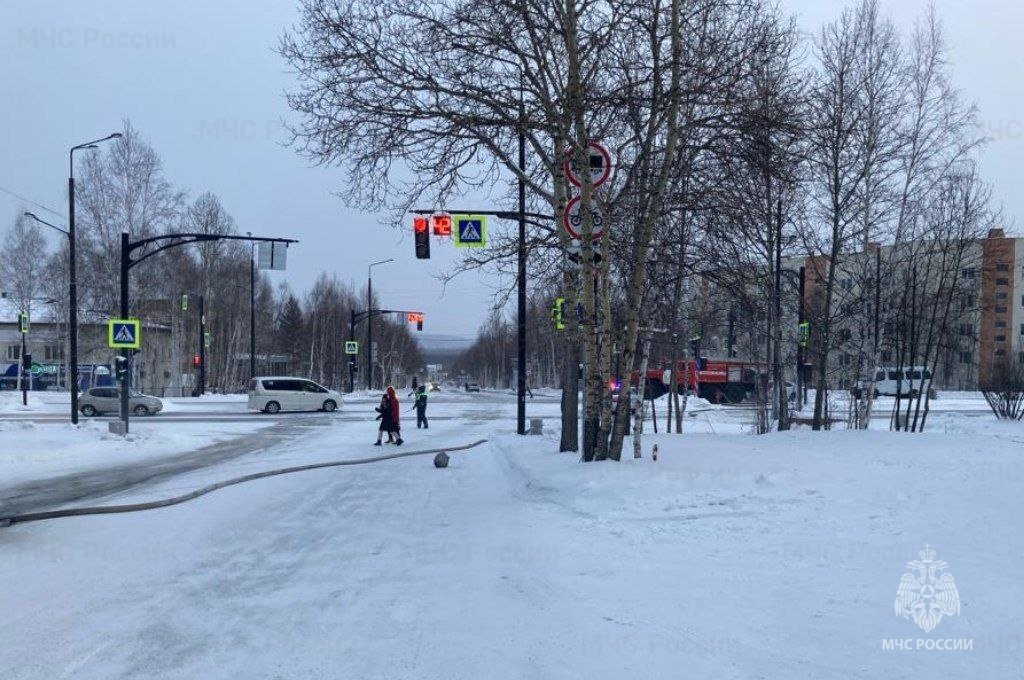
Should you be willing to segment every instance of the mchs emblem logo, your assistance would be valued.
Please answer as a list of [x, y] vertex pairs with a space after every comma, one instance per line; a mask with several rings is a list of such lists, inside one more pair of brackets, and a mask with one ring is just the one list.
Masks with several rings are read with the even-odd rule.
[[895, 600], [895, 614], [904, 618], [912, 618], [917, 625], [927, 633], [937, 626], [944, 616], [955, 616], [960, 614], [960, 604], [959, 595], [952, 575], [945, 571], [948, 565], [945, 561], [935, 559], [936, 551], [927, 546], [919, 552], [920, 560], [912, 560], [906, 565], [911, 571], [902, 576]]

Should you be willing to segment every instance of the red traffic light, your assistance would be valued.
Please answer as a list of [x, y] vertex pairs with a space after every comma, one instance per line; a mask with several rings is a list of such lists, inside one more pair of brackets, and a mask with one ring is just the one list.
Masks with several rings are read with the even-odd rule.
[[193, 366], [197, 367], [201, 365], [201, 360], [199, 355], [193, 355], [193, 359], [192, 362]]
[[413, 221], [414, 233], [418, 234], [423, 233], [427, 233], [428, 229], [428, 218], [423, 216], [414, 216]]
[[452, 218], [450, 214], [439, 213], [441, 214], [436, 214], [431, 217], [431, 223], [432, 231], [435, 236], [450, 237], [452, 234]]

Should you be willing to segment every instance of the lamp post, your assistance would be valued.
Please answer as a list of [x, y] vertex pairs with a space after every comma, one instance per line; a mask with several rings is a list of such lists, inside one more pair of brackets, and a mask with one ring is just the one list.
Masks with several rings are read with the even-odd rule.
[[75, 214], [74, 151], [79, 150], [96, 148], [99, 143], [123, 137], [122, 133], [113, 133], [105, 137], [71, 147], [69, 154], [69, 177], [68, 181], [69, 223], [68, 233], [69, 241], [69, 343], [69, 384], [71, 399], [71, 420], [73, 424], [78, 424], [78, 388], [77, 303], [76, 239]]
[[372, 320], [373, 316], [372, 295], [372, 267], [388, 263], [393, 262], [393, 257], [369, 264], [368, 269], [367, 308], [371, 313], [367, 318], [366, 364], [367, 386], [367, 390], [372, 389], [373, 366], [372, 361], [373, 348], [372, 341]]

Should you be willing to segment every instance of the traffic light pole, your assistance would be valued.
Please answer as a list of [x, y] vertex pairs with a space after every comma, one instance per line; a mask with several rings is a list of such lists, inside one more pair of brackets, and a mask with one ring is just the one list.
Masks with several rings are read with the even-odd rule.
[[[251, 242], [298, 243], [295, 239], [210, 234], [190, 232], [182, 233], [172, 233], [131, 241], [128, 232], [124, 231], [121, 235], [120, 280], [120, 312], [121, 318], [127, 319], [129, 314], [129, 294], [128, 279], [131, 268], [162, 252], [174, 248], [199, 243], [226, 240], [234, 240]], [[124, 434], [127, 434], [129, 423], [128, 394], [130, 366], [128, 350], [121, 349], [119, 358], [121, 381], [120, 408]], [[201, 335], [200, 341], [201, 361], [201, 383], [205, 382], [205, 336]], [[201, 333], [205, 332], [202, 295], [200, 298], [200, 309]], [[147, 248], [139, 258], [132, 259], [132, 251]]]
[[[28, 380], [28, 375], [26, 369], [30, 369], [31, 365], [26, 366], [27, 352], [26, 330], [22, 326], [21, 333], [21, 383], [23, 402], [23, 406], [27, 406]], [[20, 318], [19, 320], [22, 324], [23, 323]]]
[[[525, 416], [526, 382], [526, 264], [527, 257], [526, 244], [526, 223], [544, 227], [549, 226], [536, 220], [552, 220], [551, 216], [525, 211], [525, 182], [520, 178], [518, 187], [519, 211], [468, 210], [458, 209], [449, 209], [444, 212], [464, 214], [475, 214], [492, 216], [502, 219], [514, 219], [518, 221], [517, 271], [517, 434], [526, 434]], [[519, 141], [519, 163], [521, 172], [525, 172], [525, 131], [520, 128]], [[439, 211], [431, 210], [414, 209], [409, 212], [417, 214], [431, 214]]]
[[205, 393], [206, 382], [205, 321], [204, 295], [199, 294], [199, 346], [198, 351], [200, 359], [198, 384], [197, 382], [198, 396], [203, 396]]
[[[355, 327], [361, 320], [367, 320], [368, 329], [371, 324], [372, 318], [389, 314], [421, 314], [421, 312], [409, 310], [371, 309], [357, 312], [354, 310], [350, 310], [350, 327], [349, 340], [354, 342], [355, 334]], [[354, 355], [349, 360], [349, 378], [348, 393], [354, 392], [354, 376], [356, 359]], [[366, 349], [367, 355], [367, 365], [369, 366], [372, 359], [369, 344]], [[420, 331], [422, 320], [417, 326]], [[368, 331], [368, 338], [372, 337]]]
[[[129, 424], [129, 399], [130, 377], [129, 350], [122, 348], [119, 352], [118, 365], [116, 371], [119, 378], [120, 398], [120, 418], [123, 424], [123, 433], [127, 435]], [[131, 245], [128, 231], [122, 231], [121, 236], [120, 302], [120, 319], [127, 319], [129, 312], [129, 281]]]

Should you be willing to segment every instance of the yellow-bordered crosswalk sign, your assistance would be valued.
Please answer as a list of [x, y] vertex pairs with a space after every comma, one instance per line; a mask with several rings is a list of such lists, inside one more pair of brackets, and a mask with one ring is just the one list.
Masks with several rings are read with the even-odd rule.
[[486, 215], [457, 214], [452, 216], [454, 226], [453, 233], [453, 243], [459, 248], [486, 247]]
[[116, 349], [139, 349], [141, 346], [141, 325], [139, 319], [108, 319], [108, 347]]

